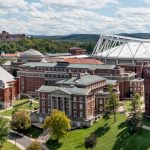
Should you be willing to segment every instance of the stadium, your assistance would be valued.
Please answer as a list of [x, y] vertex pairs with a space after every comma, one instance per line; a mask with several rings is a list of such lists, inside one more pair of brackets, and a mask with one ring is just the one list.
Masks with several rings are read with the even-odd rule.
[[134, 64], [138, 61], [149, 61], [150, 63], [150, 40], [144, 39], [134, 38], [121, 36], [113, 35], [101, 35], [94, 49], [92, 54], [93, 56], [106, 64], [126, 64], [130, 63]]

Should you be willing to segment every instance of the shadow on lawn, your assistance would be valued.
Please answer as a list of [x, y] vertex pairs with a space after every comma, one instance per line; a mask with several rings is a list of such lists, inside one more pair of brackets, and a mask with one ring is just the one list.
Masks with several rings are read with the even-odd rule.
[[49, 139], [46, 144], [47, 147], [52, 150], [56, 150], [59, 149], [62, 145], [63, 144], [58, 142], [60, 141]]
[[[90, 133], [93, 134], [97, 135], [96, 136], [96, 137], [100, 137], [106, 134], [110, 129], [110, 128], [107, 123], [102, 127], [97, 128], [94, 132]], [[84, 147], [84, 143], [82, 144], [80, 144], [75, 147], [75, 149], [78, 149]], [[86, 138], [85, 136], [84, 138]]]
[[132, 149], [141, 150], [147, 150], [150, 146], [150, 142], [148, 141], [143, 140], [146, 139], [149, 137], [149, 133], [146, 132], [148, 131], [141, 129], [142, 130], [138, 133], [134, 134], [129, 134], [127, 129], [126, 126], [126, 122], [123, 122], [117, 127], [121, 129], [121, 128], [125, 128], [117, 135], [117, 139], [112, 149], [113, 150], [128, 150]]

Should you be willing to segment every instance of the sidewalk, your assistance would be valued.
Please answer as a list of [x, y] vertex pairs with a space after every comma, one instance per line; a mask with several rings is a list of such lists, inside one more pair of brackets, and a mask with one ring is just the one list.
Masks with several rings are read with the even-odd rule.
[[19, 148], [21, 149], [19, 150], [25, 150], [25, 148], [17, 142], [16, 142], [13, 140], [8, 139], [7, 141], [15, 145]]

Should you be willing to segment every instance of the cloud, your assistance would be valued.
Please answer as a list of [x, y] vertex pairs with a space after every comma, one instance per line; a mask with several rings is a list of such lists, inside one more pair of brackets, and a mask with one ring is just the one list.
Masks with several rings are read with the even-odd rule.
[[[119, 6], [119, 0], [39, 0], [36, 2], [30, 2], [26, 0], [0, 0], [0, 20], [1, 24], [0, 26], [0, 30], [6, 30], [14, 33], [18, 33], [20, 32], [28, 34], [35, 34], [58, 35], [62, 34], [83, 33], [97, 33], [110, 34], [124, 32], [148, 32], [150, 27], [149, 19], [150, 17], [150, 12], [149, 8], [139, 7], [140, 8], [128, 7], [122, 7], [118, 8]], [[112, 8], [115, 9], [112, 16], [106, 13], [102, 13], [102, 9], [107, 10]]]
[[53, 6], [66, 7], [77, 8], [92, 9], [97, 8], [99, 9], [111, 4], [118, 4], [118, 0], [40, 0], [41, 3], [47, 6], [51, 6], [49, 7]]

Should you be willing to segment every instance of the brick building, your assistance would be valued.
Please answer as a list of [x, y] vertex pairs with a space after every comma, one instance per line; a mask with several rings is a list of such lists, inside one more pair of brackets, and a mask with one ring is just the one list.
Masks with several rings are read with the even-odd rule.
[[1, 72], [0, 79], [0, 107], [2, 108], [6, 108], [12, 106], [12, 101], [20, 98], [20, 80], [19, 78], [15, 78], [5, 70], [1, 67], [0, 68], [0, 74]]
[[[72, 120], [72, 126], [80, 127], [81, 126], [88, 126], [88, 127], [92, 125], [94, 120], [99, 117], [100, 114], [104, 112], [104, 109], [102, 112], [101, 108], [102, 107], [98, 108], [99, 99], [95, 97], [97, 93], [104, 93], [104, 88], [106, 85], [106, 79], [95, 75], [78, 75], [77, 77], [73, 77], [69, 79], [65, 79], [61, 81], [57, 82], [57, 86], [43, 86], [38, 90], [38, 94], [40, 101], [40, 113], [43, 118], [48, 114], [50, 113], [52, 109], [58, 109], [65, 112], [68, 117]], [[110, 95], [107, 91], [107, 95], [108, 101], [110, 99]], [[103, 101], [103, 106], [104, 104], [107, 101]]]
[[112, 80], [117, 80], [119, 84], [120, 96], [121, 99], [128, 98], [130, 97], [130, 81], [134, 79], [136, 74], [133, 72], [125, 72], [124, 68], [117, 67], [114, 65], [103, 65], [83, 64], [71, 64], [67, 62], [47, 63], [42, 63], [36, 62], [38, 63], [34, 63], [30, 62], [32, 63], [27, 63], [20, 66], [20, 68], [18, 72], [18, 75], [21, 79], [21, 92], [24, 93], [34, 95], [37, 93], [35, 91], [43, 85], [48, 85], [50, 86], [55, 85], [56, 82], [64, 79], [71, 78], [68, 76], [78, 76], [76, 75], [80, 73], [83, 74], [87, 74], [96, 75]]
[[69, 49], [69, 53], [71, 53], [73, 55], [85, 55], [87, 53], [86, 49], [75, 47]]
[[144, 89], [145, 103], [145, 115], [149, 117], [150, 117], [150, 66], [147, 66], [145, 75], [144, 76]]

